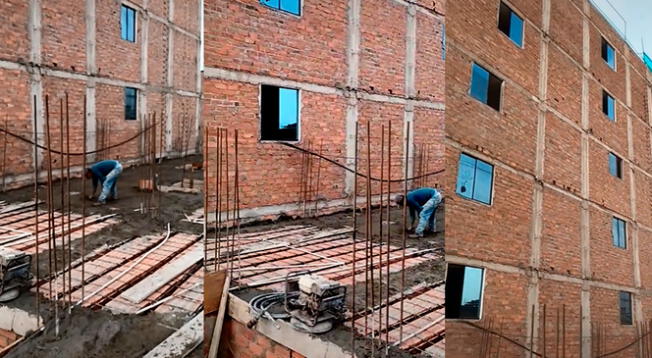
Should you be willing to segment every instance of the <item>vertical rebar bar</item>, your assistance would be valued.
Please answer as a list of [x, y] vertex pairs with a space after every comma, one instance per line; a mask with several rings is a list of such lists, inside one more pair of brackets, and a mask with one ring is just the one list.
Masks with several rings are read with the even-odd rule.
[[82, 144], [83, 148], [82, 163], [82, 173], [81, 182], [82, 188], [81, 192], [82, 208], [82, 222], [81, 245], [81, 302], [83, 305], [83, 300], [85, 296], [85, 236], [86, 232], [85, 228], [86, 218], [86, 176], [87, 156], [86, 152], [87, 148], [87, 98], [84, 94], [83, 113], [83, 123]]
[[[66, 235], [65, 224], [66, 220], [65, 197], [65, 176], [64, 167], [65, 163], [64, 148], [64, 104], [63, 98], [60, 98], [60, 117], [59, 128], [60, 136], [59, 141], [60, 157], [59, 155], [60, 163], [60, 185], [61, 225], [61, 232], [60, 232], [62, 247], [61, 257], [62, 261], [62, 275], [63, 289], [62, 296], [65, 300], [66, 289], [67, 285], [66, 270], [66, 261], [67, 263], [66, 254]], [[62, 307], [65, 307], [65, 301]]]
[[228, 129], [224, 129], [224, 135], [225, 153], [226, 155], [225, 160], [226, 188], [226, 222], [225, 235], [227, 242], [227, 248], [229, 255], [229, 274], [232, 278], [233, 264], [233, 253], [230, 249], [229, 243], [230, 215], [230, 204], [229, 200], [230, 196], [229, 173], [230, 168], [229, 163], [229, 150]]
[[[40, 317], [40, 261], [39, 250], [40, 252], [39, 243], [39, 191], [38, 184], [39, 176], [38, 153], [38, 135], [37, 126], [38, 122], [37, 107], [37, 96], [33, 95], [33, 122], [34, 144], [33, 148], [34, 154], [34, 200], [35, 204], [34, 208], [35, 212], [35, 254], [36, 268], [35, 266], [36, 282], [35, 286], [36, 292], [36, 307], [37, 317]], [[40, 327], [41, 322], [39, 319], [36, 324]]]
[[566, 346], [566, 336], [565, 338], [566, 324], [565, 319], [566, 311], [565, 304], [563, 304], [562, 307], [562, 357], [565, 358]]
[[69, 99], [67, 91], [65, 94], [66, 110], [66, 169], [67, 213], [67, 225], [68, 247], [68, 291], [69, 313], [71, 312], [72, 306], [72, 251], [71, 218], [72, 215], [70, 194], [71, 190], [70, 175], [70, 135], [69, 112]]
[[407, 239], [407, 202], [408, 180], [408, 174], [409, 148], [410, 128], [409, 123], [406, 127], [405, 146], [404, 145], [405, 151], [404, 155], [405, 157], [404, 167], [403, 210], [402, 248], [401, 269], [401, 280], [400, 293], [401, 297], [400, 306], [400, 318], [399, 337], [399, 341], [403, 341], [403, 329], [404, 307], [405, 270], [405, 259]]
[[386, 349], [385, 353], [387, 357], [389, 353], [389, 323], [390, 279], [390, 258], [391, 236], [390, 232], [391, 228], [390, 223], [390, 213], [391, 209], [390, 205], [391, 187], [391, 155], [392, 151], [391, 142], [391, 119], [388, 124], [387, 147], [387, 198], [386, 196], [387, 204], [387, 217], [386, 215], [387, 226], [386, 235], [387, 233], [386, 272], [386, 301], [385, 324], [387, 328], [385, 334]]
[[547, 307], [545, 303], [543, 306], [543, 309], [542, 332], [543, 348], [543, 358], [547, 357], [546, 356], [546, 323]]
[[[222, 179], [222, 129], [218, 127], [217, 130], [217, 153], [218, 157], [217, 162], [217, 172], [218, 172], [216, 180], [216, 219], [215, 224], [217, 239], [218, 257], [217, 255], [218, 260], [221, 260], [221, 213]], [[218, 261], [218, 265], [217, 270], [220, 270], [220, 266], [221, 262]]]
[[2, 169], [2, 192], [6, 192], [6, 177], [7, 173], [6, 166], [7, 142], [8, 120], [8, 112], [4, 121], [3, 143], [3, 148]]
[[383, 231], [384, 195], [383, 191], [384, 189], [384, 162], [385, 140], [385, 127], [383, 123], [381, 126], [381, 142], [380, 159], [381, 163], [380, 168], [380, 191], [379, 206], [380, 210], [379, 225], [379, 246], [380, 248], [378, 264], [379, 278], [378, 283], [379, 291], [379, 304], [380, 306], [378, 310], [379, 324], [378, 331], [380, 336], [382, 329], [382, 310], [383, 274], [382, 266], [383, 252]]
[[555, 349], [555, 358], [559, 358], [560, 350], [560, 314], [559, 307], [556, 307], [556, 319], [555, 338], [556, 342]]
[[[237, 225], [237, 232], [235, 227], [233, 230], [234, 240], [234, 243], [236, 239], [236, 235], [239, 235], [240, 227], [240, 200], [239, 194], [240, 190], [239, 185], [239, 147], [238, 149], [239, 141], [239, 133], [237, 129], [234, 132], [234, 160], [235, 164], [234, 183], [234, 194], [235, 198], [234, 211], [234, 215], [235, 225]], [[240, 242], [238, 242], [238, 260], [240, 256], [239, 253], [241, 250]], [[238, 268], [241, 268], [240, 265]]]
[[314, 197], [315, 204], [314, 209], [314, 217], [317, 217], [320, 187], [321, 165], [323, 150], [323, 137], [320, 142], [319, 153], [316, 184], [316, 191]]
[[[370, 268], [373, 263], [371, 263], [372, 258], [371, 251], [371, 193], [370, 176], [371, 178], [370, 152], [371, 148], [370, 143], [370, 121], [367, 121], [366, 130], [367, 153], [366, 163], [367, 161], [366, 176], [366, 187], [365, 189], [366, 199], [365, 242], [365, 247], [366, 251], [365, 258], [365, 307], [364, 311], [365, 331], [365, 339], [368, 334], [368, 314], [370, 297], [369, 299], [370, 281]], [[373, 295], [373, 289], [372, 292], [372, 297]]]
[[[47, 179], [47, 192], [46, 190], [48, 213], [47, 217], [48, 227], [47, 231], [48, 233], [48, 276], [52, 276], [53, 256], [54, 252], [52, 249], [51, 224], [51, 204], [52, 206], [51, 193], [52, 190], [51, 185], [52, 181], [50, 168], [51, 162], [50, 137], [49, 114], [49, 98], [47, 94], [45, 97], [45, 119], [46, 131], [45, 136], [47, 151], [46, 157], [48, 162]], [[49, 290], [48, 294], [51, 302], [55, 302], [52, 299], [52, 280], [48, 279], [48, 284]]]
[[356, 120], [355, 127], [355, 139], [354, 162], [354, 172], [353, 205], [352, 219], [353, 223], [352, 242], [352, 304], [352, 312], [355, 318], [352, 320], [351, 339], [351, 351], [355, 354], [355, 331], [356, 327], [355, 325], [356, 303], [356, 260], [357, 238], [357, 202], [358, 180], [358, 136], [359, 124]]
[[530, 335], [529, 333], [530, 341], [530, 348], [529, 346], [530, 353], [530, 357], [534, 357], [534, 324], [535, 318], [534, 320], [535, 314], [534, 316], [535, 310], [535, 305], [532, 305], [531, 310], [531, 316], [532, 318], [530, 324]]

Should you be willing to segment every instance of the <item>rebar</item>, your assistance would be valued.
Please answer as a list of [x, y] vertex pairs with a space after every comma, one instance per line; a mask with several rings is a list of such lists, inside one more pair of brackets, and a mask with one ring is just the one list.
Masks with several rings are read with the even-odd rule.
[[[36, 282], [40, 282], [40, 278], [39, 235], [39, 191], [38, 184], [39, 176], [38, 153], [38, 138], [37, 123], [38, 119], [37, 110], [37, 96], [33, 95], [33, 121], [34, 143], [34, 198], [35, 224], [35, 253], [36, 265], [35, 269]], [[36, 285], [36, 307], [37, 317], [40, 317], [40, 285]], [[39, 327], [41, 323], [39, 319], [36, 323]], [[4, 177], [4, 166], [3, 168], [3, 179]], [[5, 133], [5, 142], [6, 140], [6, 131]]]
[[3, 145], [2, 166], [2, 192], [6, 192], [6, 180], [7, 172], [6, 167], [7, 147], [7, 143], [8, 121], [8, 112], [4, 121], [4, 132]]
[[[68, 260], [69, 264], [68, 269], [68, 302], [72, 303], [72, 246], [71, 223], [71, 216], [72, 218], [70, 192], [71, 194], [70, 171], [70, 135], [69, 112], [69, 99], [67, 91], [65, 94], [66, 110], [66, 169], [67, 213], [67, 225], [68, 247]], [[72, 306], [69, 304], [69, 313]]]
[[[391, 208], [390, 206], [391, 184], [391, 154], [392, 150], [391, 143], [391, 119], [388, 124], [387, 147], [388, 147], [387, 156], [387, 219], [386, 217], [387, 224], [387, 228], [386, 232], [387, 236], [386, 277], [387, 281], [386, 288], [386, 302], [389, 302], [390, 298], [390, 242], [391, 238], [390, 231], [391, 230], [390, 223], [390, 212]], [[386, 308], [385, 318], [386, 320], [386, 327], [389, 327], [389, 303]], [[389, 344], [389, 331], [387, 328], [385, 340]], [[385, 354], [389, 355], [388, 345]]]
[[409, 149], [410, 128], [409, 123], [406, 127], [405, 146], [404, 154], [405, 158], [404, 167], [404, 181], [403, 204], [403, 226], [402, 251], [401, 274], [401, 283], [400, 290], [401, 294], [400, 313], [400, 320], [401, 324], [399, 328], [399, 339], [402, 340], [403, 336], [404, 301], [405, 273], [405, 256], [407, 240], [407, 202], [408, 180], [408, 171]]
[[[63, 286], [64, 291], [67, 286], [67, 281], [65, 273], [66, 263], [66, 244], [65, 237], [66, 239], [65, 226], [66, 217], [65, 204], [64, 167], [65, 163], [64, 148], [64, 106], [63, 98], [60, 98], [60, 120], [59, 125], [60, 143], [59, 141], [60, 149], [60, 202], [62, 215], [61, 216], [61, 234], [60, 232], [62, 246], [62, 250], [61, 254], [63, 275], [62, 274]], [[62, 306], [65, 307], [65, 301]]]
[[87, 145], [87, 98], [84, 94], [83, 113], [83, 132], [82, 134], [83, 138], [82, 142], [84, 155], [82, 157], [82, 175], [81, 179], [82, 191], [81, 189], [82, 194], [81, 198], [82, 202], [82, 224], [81, 247], [81, 283], [82, 281], [81, 292], [82, 298], [85, 297], [85, 248], [86, 204], [86, 181], [87, 159], [86, 153]]
[[[352, 244], [352, 312], [356, 313], [356, 281], [355, 277], [356, 269], [356, 255], [357, 233], [358, 230], [357, 225], [357, 202], [358, 180], [358, 138], [359, 124], [356, 120], [355, 129], [355, 139], [354, 162], [354, 177], [353, 200], [353, 208], [352, 219], [353, 223]], [[351, 329], [351, 351], [355, 353], [355, 329]], [[353, 328], [355, 328], [355, 322], [353, 322]]]

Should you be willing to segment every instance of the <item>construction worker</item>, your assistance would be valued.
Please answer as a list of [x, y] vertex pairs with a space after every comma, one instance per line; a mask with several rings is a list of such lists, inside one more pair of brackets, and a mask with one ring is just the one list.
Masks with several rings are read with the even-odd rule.
[[93, 184], [93, 191], [89, 198], [92, 201], [94, 197], [99, 183], [102, 187], [98, 200], [99, 204], [105, 204], [107, 200], [110, 196], [113, 200], [117, 200], [117, 180], [122, 172], [122, 166], [117, 160], [105, 160], [96, 163], [87, 169], [85, 174], [88, 179], [92, 178]]
[[412, 230], [417, 214], [419, 219], [414, 233], [408, 237], [413, 238], [423, 237], [426, 226], [429, 231], [435, 232], [435, 215], [436, 209], [442, 201], [442, 196], [440, 192], [433, 188], [419, 188], [409, 192], [406, 198], [400, 194], [395, 197], [395, 202], [401, 207], [406, 200], [410, 214], [410, 222], [407, 230]]

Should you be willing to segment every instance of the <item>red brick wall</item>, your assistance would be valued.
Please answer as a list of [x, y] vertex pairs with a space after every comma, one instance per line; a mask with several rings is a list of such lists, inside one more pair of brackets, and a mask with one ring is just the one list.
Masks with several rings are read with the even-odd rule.
[[273, 341], [262, 334], [250, 329], [241, 323], [227, 318], [224, 322], [218, 356], [222, 358], [232, 357], [253, 358], [306, 358], [302, 355], [293, 351], [282, 345]]
[[[348, 15], [346, 2], [329, 3], [305, 1], [301, 17], [269, 9], [254, 0], [240, 1], [212, 0], [205, 3], [205, 64], [208, 72], [214, 68], [240, 73], [244, 82], [247, 75], [253, 74], [325, 86], [338, 93], [327, 93], [305, 89], [300, 89], [300, 140], [295, 145], [312, 148], [317, 153], [323, 140], [323, 154], [343, 164], [347, 162], [347, 96], [355, 96], [355, 91], [373, 92], [404, 100], [405, 88], [407, 7], [395, 1], [379, 0], [361, 2], [360, 19], [359, 88], [352, 91], [344, 88], [349, 71], [347, 61]], [[300, 202], [302, 197], [302, 154], [276, 143], [260, 143], [259, 85], [207, 76], [203, 80], [204, 103], [203, 118], [212, 132], [217, 125], [240, 130], [241, 206], [247, 208]], [[367, 172], [366, 125], [371, 122], [371, 176], [380, 177], [381, 126], [392, 122], [392, 179], [400, 179], [403, 173], [405, 104], [357, 99], [359, 131], [359, 170]], [[416, 12], [416, 53], [415, 84], [418, 100], [444, 102], [444, 84], [441, 36], [444, 17], [427, 13], [422, 9]], [[430, 143], [430, 172], [443, 168], [443, 110], [429, 109], [417, 106], [414, 111], [414, 147]], [[344, 170], [331, 164], [321, 162], [319, 197], [330, 200], [347, 198]], [[215, 166], [209, 157], [209, 193], [214, 193]], [[215, 151], [215, 139], [212, 133], [208, 150]], [[379, 193], [379, 182], [372, 182], [372, 193]], [[359, 194], [364, 196], [366, 183], [360, 181]], [[430, 178], [429, 185], [436, 185], [439, 178]], [[314, 157], [313, 170], [317, 169], [317, 161]], [[399, 190], [398, 182], [391, 189]]]
[[[497, 27], [497, 12], [500, 1], [463, 1], [449, 2], [447, 21], [449, 43], [446, 66], [446, 134], [450, 144], [446, 147], [447, 171], [445, 190], [455, 193], [459, 152], [467, 152], [495, 165], [493, 199], [490, 207], [454, 195], [447, 198], [446, 243], [447, 256], [454, 262], [469, 262], [486, 267], [486, 285], [481, 324], [486, 324], [491, 316], [513, 315], [515, 310], [521, 312], [520, 321], [513, 324], [522, 333], [512, 332], [506, 336], [528, 343], [531, 304], [535, 303], [539, 339], [534, 343], [539, 354], [542, 350], [542, 306], [549, 308], [546, 333], [554, 340], [555, 309], [566, 306], [567, 354], [578, 358], [580, 314], [582, 304], [591, 311], [590, 324], [606, 327], [609, 334], [608, 352], [634, 340], [634, 327], [620, 325], [618, 290], [632, 291], [635, 300], [641, 299], [643, 316], [638, 316], [634, 306], [634, 322], [649, 319], [651, 301], [637, 292], [649, 288], [652, 269], [645, 258], [652, 254], [652, 248], [649, 244], [652, 207], [650, 203], [651, 138], [646, 94], [650, 85], [641, 62], [600, 15], [592, 7], [589, 14], [589, 38], [590, 68], [583, 69], [583, 0], [550, 1], [550, 23], [546, 78], [540, 79], [543, 9], [542, 3], [523, 0], [508, 2], [525, 20], [524, 49], [518, 49]], [[485, 66], [504, 80], [501, 112], [497, 112], [468, 96], [472, 61]], [[468, 325], [453, 321], [447, 327], [447, 357], [471, 357], [481, 344], [480, 332], [462, 342], [466, 347], [458, 349], [453, 337], [463, 337], [470, 333]], [[627, 249], [615, 248], [612, 243], [611, 224], [613, 215], [627, 221]], [[601, 38], [603, 34], [617, 51], [617, 71], [610, 69], [601, 58]], [[611, 121], [602, 112], [602, 91], [603, 87], [617, 100], [616, 121]], [[607, 154], [612, 150], [623, 159], [622, 180], [609, 175]], [[587, 198], [582, 200], [582, 139], [588, 140]], [[588, 78], [588, 128], [582, 130], [582, 94], [583, 76]], [[542, 177], [535, 177], [537, 132], [545, 134], [541, 149]], [[627, 103], [626, 60], [630, 62], [631, 108]], [[547, 84], [547, 96], [541, 104], [539, 83]], [[541, 208], [533, 200], [536, 188], [542, 191]], [[641, 284], [637, 286], [636, 257], [640, 259]], [[507, 357], [524, 356], [522, 350], [503, 354]], [[582, 227], [582, 211], [588, 216], [588, 227]], [[582, 247], [582, 234], [589, 234], [587, 247]], [[490, 286], [499, 278], [503, 280], [499, 290]], [[617, 356], [634, 357], [634, 348]], [[541, 223], [540, 242], [533, 240]], [[549, 340], [546, 345], [548, 352], [555, 347]], [[591, 271], [583, 274], [583, 261]], [[544, 125], [536, 127], [545, 115]], [[636, 253], [635, 235], [640, 249]], [[582, 298], [582, 284], [587, 292]]]
[[[49, 95], [51, 112], [52, 146], [59, 146], [59, 99], [68, 91], [71, 117], [71, 150], [78, 153], [81, 149], [83, 97], [87, 87], [95, 86], [96, 119], [111, 121], [111, 143], [116, 143], [134, 136], [141, 128], [140, 112], [156, 112], [158, 119], [165, 118], [164, 94], [179, 91], [197, 94], [198, 64], [199, 9], [197, 0], [174, 2], [174, 23], [197, 37], [171, 29], [168, 23], [169, 2], [165, 0], [149, 1], [147, 10], [142, 9], [144, 1], [135, 1], [137, 24], [136, 43], [120, 39], [120, 1], [96, 1], [96, 42], [95, 65], [97, 73], [89, 75], [87, 67], [86, 10], [84, 3], [66, 1], [46, 2], [41, 3], [41, 84], [37, 83], [37, 77], [30, 78], [28, 71], [40, 72], [28, 64], [30, 47], [29, 25], [30, 9], [27, 1], [3, 1], [0, 5], [0, 13], [7, 14], [0, 25], [0, 60], [14, 61], [20, 70], [0, 70], [0, 78], [6, 86], [5, 93], [0, 96], [0, 126], [6, 113], [10, 115], [9, 130], [28, 138], [33, 137], [31, 85], [35, 89], [42, 88], [43, 97], [38, 99], [39, 106]], [[26, 184], [33, 167], [32, 146], [12, 138], [8, 142], [8, 176], [24, 174], [17, 185]], [[191, 149], [196, 147], [194, 130], [196, 121], [197, 105], [196, 97], [174, 93], [172, 97], [174, 103], [173, 128], [170, 135], [180, 131], [177, 108], [192, 118]], [[124, 118], [124, 86], [136, 87], [150, 99], [148, 107], [139, 99], [138, 108], [139, 120], [127, 122]], [[111, 156], [124, 160], [136, 158], [140, 154], [138, 139], [111, 151]], [[147, 15], [149, 28], [147, 48], [147, 80], [141, 83], [142, 35]], [[172, 68], [174, 84], [167, 86], [169, 36], [174, 36], [174, 52]], [[44, 131], [44, 117], [39, 119], [39, 131]], [[81, 158], [74, 156], [72, 164], [81, 164]], [[43, 135], [39, 143], [45, 144]]]

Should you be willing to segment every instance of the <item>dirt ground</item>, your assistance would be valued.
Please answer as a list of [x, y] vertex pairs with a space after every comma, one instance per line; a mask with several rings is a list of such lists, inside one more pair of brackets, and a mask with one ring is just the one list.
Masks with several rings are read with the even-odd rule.
[[[189, 315], [159, 314], [151, 312], [143, 315], [116, 315], [106, 311], [75, 307], [71, 316], [60, 320], [59, 339], [55, 337], [52, 305], [47, 302], [41, 302], [41, 315], [45, 318], [46, 326], [43, 333], [37, 334], [11, 351], [6, 357], [55, 357], [86, 358], [139, 357], [157, 345], [189, 319]], [[165, 232], [167, 223], [171, 223], [171, 230], [201, 234], [202, 226], [184, 221], [184, 214], [189, 214], [201, 207], [203, 198], [201, 194], [173, 193], [161, 193], [160, 208], [157, 215], [137, 213], [146, 196], [137, 189], [138, 180], [145, 175], [146, 167], [131, 167], [124, 170], [118, 181], [119, 200], [112, 201], [103, 206], [95, 206], [93, 201], [86, 201], [87, 215], [97, 214], [102, 215], [117, 214], [116, 218], [119, 223], [86, 237], [85, 241], [86, 253], [105, 244], [111, 245], [142, 235]], [[169, 185], [180, 181], [182, 176], [181, 164], [201, 161], [201, 156], [192, 156], [187, 158], [163, 161], [160, 165], [160, 184]], [[81, 213], [83, 197], [81, 179], [72, 179], [71, 184], [71, 198], [72, 213]], [[7, 192], [3, 194], [3, 200], [12, 203], [33, 200], [33, 186]], [[11, 301], [8, 305], [32, 312], [36, 311], [36, 300], [34, 294], [25, 291], [17, 300]], [[40, 267], [42, 276], [48, 272], [47, 251], [41, 255]], [[81, 239], [73, 242], [73, 260], [81, 257]], [[202, 179], [202, 170], [194, 172], [186, 171], [186, 178]], [[56, 183], [54, 203], [60, 208], [60, 183]], [[39, 196], [45, 199], [46, 187], [42, 183]], [[92, 191], [92, 184], [87, 180], [87, 189]]]

